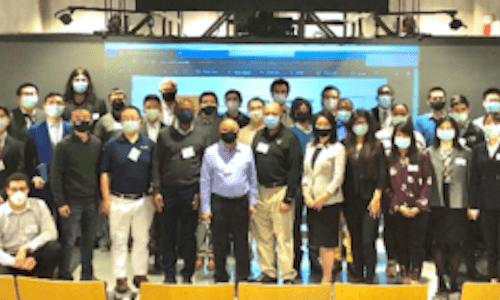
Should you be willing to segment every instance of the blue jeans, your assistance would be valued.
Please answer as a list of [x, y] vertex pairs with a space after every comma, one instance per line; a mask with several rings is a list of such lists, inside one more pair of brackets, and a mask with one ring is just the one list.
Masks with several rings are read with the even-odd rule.
[[59, 267], [59, 277], [62, 279], [72, 280], [71, 267], [70, 267], [73, 249], [76, 241], [78, 228], [81, 228], [80, 250], [82, 267], [81, 276], [82, 279], [91, 279], [93, 275], [93, 271], [92, 262], [96, 231], [96, 227], [98, 212], [98, 206], [96, 201], [95, 203], [70, 205], [71, 215], [67, 218], [60, 217], [60, 239], [62, 246], [62, 258]]

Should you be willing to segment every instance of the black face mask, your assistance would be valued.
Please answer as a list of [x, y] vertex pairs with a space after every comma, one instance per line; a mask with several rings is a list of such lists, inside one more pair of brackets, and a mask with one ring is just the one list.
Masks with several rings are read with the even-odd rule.
[[318, 137], [325, 137], [330, 135], [332, 131], [332, 129], [314, 129], [314, 134]]
[[77, 132], [81, 132], [81, 133], [90, 131], [91, 125], [90, 127], [90, 122], [86, 121], [75, 121], [73, 127]]
[[112, 103], [112, 106], [113, 110], [117, 112], [122, 110], [124, 108], [125, 104], [123, 101], [116, 101]]
[[311, 114], [308, 112], [300, 112], [296, 114], [296, 120], [301, 123], [305, 122], [311, 119]]
[[206, 115], [212, 115], [214, 114], [216, 110], [216, 106], [207, 106], [205, 107], [204, 107], [200, 110]]
[[442, 101], [432, 101], [430, 104], [431, 108], [435, 110], [442, 110], [445, 106], [446, 102]]
[[229, 133], [225, 133], [221, 134], [221, 139], [227, 144], [231, 144], [235, 142], [237, 135], [236, 133], [232, 132], [227, 132]]
[[163, 99], [167, 102], [171, 102], [175, 101], [176, 92], [166, 92], [162, 94]]
[[189, 124], [193, 120], [194, 116], [192, 112], [188, 110], [181, 110], [176, 113], [176, 116], [179, 122], [183, 124]]

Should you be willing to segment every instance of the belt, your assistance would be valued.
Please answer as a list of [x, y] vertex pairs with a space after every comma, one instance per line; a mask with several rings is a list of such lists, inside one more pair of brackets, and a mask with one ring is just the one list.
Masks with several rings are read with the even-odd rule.
[[245, 194], [241, 196], [235, 197], [227, 197], [223, 196], [213, 193], [212, 192], [211, 197], [222, 199], [225, 200], [231, 200], [229, 201], [236, 200], [247, 200], [248, 198], [248, 194]]
[[266, 188], [270, 188], [281, 187], [286, 185], [286, 182], [273, 182], [269, 183], [262, 183], [260, 184]]
[[136, 193], [138, 194], [131, 193], [131, 194], [115, 192], [116, 191], [111, 191], [111, 194], [118, 197], [123, 198], [135, 200], [136, 200], [148, 195], [145, 193]]

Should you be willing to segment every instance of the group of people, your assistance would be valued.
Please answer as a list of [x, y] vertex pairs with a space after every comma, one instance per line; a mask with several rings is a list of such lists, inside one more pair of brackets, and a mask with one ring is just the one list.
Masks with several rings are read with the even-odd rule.
[[[52, 278], [57, 267], [57, 278], [72, 280], [71, 258], [80, 227], [81, 280], [95, 280], [92, 261], [97, 232], [109, 230], [113, 268], [117, 292], [127, 292], [127, 257], [130, 246], [134, 286], [147, 281], [149, 255], [155, 255], [155, 265], [163, 270], [165, 283], [176, 283], [176, 261], [182, 257], [185, 265], [180, 272], [184, 283], [190, 283], [195, 270], [203, 265], [206, 254], [216, 282], [227, 282], [226, 259], [233, 248], [237, 282], [251, 280], [259, 282], [293, 284], [300, 272], [303, 211], [307, 211], [310, 256], [312, 269], [321, 271], [321, 283], [332, 282], [343, 239], [347, 238], [352, 281], [374, 283], [377, 258], [375, 243], [382, 214], [384, 225], [384, 240], [388, 256], [387, 273], [391, 277], [400, 273], [403, 284], [419, 280], [426, 253], [432, 253], [437, 269], [440, 291], [458, 290], [458, 267], [464, 259], [470, 279], [477, 279], [474, 253], [478, 238], [486, 243], [489, 279], [498, 279], [498, 245], [500, 212], [500, 125], [500, 89], [489, 89], [483, 94], [484, 116], [472, 122], [468, 99], [458, 95], [448, 101], [445, 91], [438, 86], [430, 90], [426, 99], [432, 111], [413, 120], [406, 104], [397, 103], [393, 88], [386, 84], [377, 90], [377, 106], [371, 110], [355, 110], [352, 101], [340, 97], [340, 90], [331, 85], [321, 92], [323, 110], [313, 115], [310, 101], [296, 98], [290, 107], [285, 103], [291, 88], [285, 79], [277, 79], [270, 84], [271, 102], [256, 97], [248, 101], [248, 117], [238, 111], [243, 99], [238, 90], [227, 91], [224, 100], [229, 110], [222, 116], [217, 115], [219, 101], [215, 92], [203, 92], [197, 104], [188, 98], [177, 97], [177, 84], [168, 78], [160, 81], [158, 93], [145, 96], [142, 110], [130, 105], [123, 90], [114, 87], [108, 97], [109, 107], [95, 96], [89, 72], [80, 68], [71, 72], [64, 95], [52, 92], [44, 98], [42, 110], [38, 108], [38, 87], [30, 83], [21, 85], [17, 91], [19, 106], [11, 111], [0, 105], [0, 185], [5, 187], [0, 212], [0, 272]], [[249, 239], [255, 239], [261, 276], [250, 279]], [[348, 233], [342, 230], [342, 219], [347, 223]], [[99, 210], [108, 218], [99, 218]]]

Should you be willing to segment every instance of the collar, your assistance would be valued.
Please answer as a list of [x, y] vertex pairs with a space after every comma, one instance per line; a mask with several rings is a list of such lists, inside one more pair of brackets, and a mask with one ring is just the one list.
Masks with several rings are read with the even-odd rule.
[[30, 199], [29, 197], [26, 201], [26, 205], [24, 209], [20, 211], [15, 211], [13, 210], [8, 202], [8, 199], [5, 203], [6, 207], [6, 215], [15, 214], [21, 214], [27, 211], [32, 209], [31, 202], [29, 201]]
[[160, 129], [161, 125], [160, 126], [160, 121], [158, 120], [154, 122], [152, 126], [149, 122], [146, 122], [148, 130], [150, 128], [153, 128], [157, 130]]
[[282, 130], [283, 132], [284, 125], [280, 123], [278, 126], [279, 126], [279, 128], [275, 135], [271, 136], [269, 134], [269, 130], [266, 126], [266, 128], [264, 128], [264, 134], [265, 138], [269, 140], [274, 139], [280, 136], [281, 136]]
[[[28, 114], [27, 114], [26, 110], [21, 106], [19, 106], [20, 110], [23, 115], [30, 115]], [[34, 108], [31, 115], [30, 116], [32, 117], [36, 115], [36, 108]]]
[[235, 148], [232, 150], [227, 149], [224, 145], [224, 142], [221, 140], [219, 140], [218, 143], [218, 147], [224, 152], [228, 153], [239, 152], [241, 151], [241, 147], [239, 142], [236, 142]]
[[265, 125], [263, 122], [260, 126], [257, 126], [259, 127], [253, 126], [255, 125], [250, 122], [249, 125], [252, 130], [256, 130], [258, 131], [264, 129]]
[[191, 122], [190, 127], [187, 131], [184, 131], [180, 128], [178, 120], [175, 120], [173, 124], [173, 128], [176, 129], [177, 132], [182, 135], [185, 136], [187, 135], [194, 130], [194, 126], [193, 121]]
[[124, 135], [125, 134], [121, 134], [121, 135], [118, 139], [119, 142], [123, 143], [127, 143], [133, 145], [141, 141], [142, 141], [142, 136], [139, 132], [139, 134], [137, 138], [138, 139], [132, 142], [129, 141]]
[[307, 130], [303, 125], [299, 123], [295, 123], [295, 125], [298, 129], [307, 134], [310, 134], [312, 131], [312, 126], [311, 124]]
[[47, 125], [49, 128], [52, 127], [58, 126], [62, 126], [63, 122], [61, 117], [58, 122], [54, 123], [51, 123], [47, 118]]
[[5, 132], [1, 135], [0, 136], [0, 148], [4, 148], [6, 140], [8, 133], [7, 135], [7, 130], [5, 130]]
[[446, 115], [446, 113], [442, 113], [444, 114], [440, 117], [436, 116], [434, 113], [434, 111], [431, 111], [429, 114], [429, 119], [436, 120], [436, 121], [441, 119], [445, 117]]

